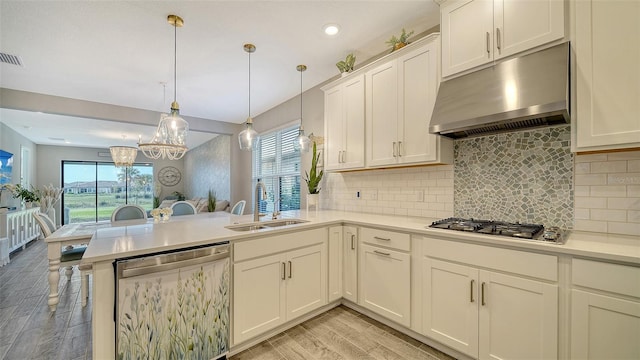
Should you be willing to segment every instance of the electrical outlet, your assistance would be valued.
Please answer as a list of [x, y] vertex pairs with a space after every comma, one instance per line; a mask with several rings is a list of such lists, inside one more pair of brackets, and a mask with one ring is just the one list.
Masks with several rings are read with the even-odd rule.
[[358, 191], [356, 193], [356, 199], [360, 199], [361, 197], [361, 193], [362, 192]]
[[417, 190], [415, 193], [416, 198], [414, 199], [418, 202], [423, 202], [424, 200], [424, 191], [422, 190]]

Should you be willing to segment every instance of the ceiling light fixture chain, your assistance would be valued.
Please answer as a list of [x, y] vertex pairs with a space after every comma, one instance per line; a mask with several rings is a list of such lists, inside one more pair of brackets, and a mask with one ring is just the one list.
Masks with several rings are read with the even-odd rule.
[[186, 141], [189, 129], [189, 125], [179, 114], [179, 105], [177, 101], [177, 27], [182, 27], [184, 23], [183, 19], [176, 15], [169, 15], [167, 18], [168, 23], [174, 27], [174, 99], [171, 105], [170, 114], [161, 114], [161, 118], [155, 134], [150, 142], [146, 143], [141, 143], [141, 136], [139, 139], [138, 147], [148, 158], [157, 159], [165, 159], [174, 160], [181, 159], [187, 151]]
[[296, 70], [300, 72], [300, 122], [299, 133], [294, 141], [293, 145], [294, 149], [305, 153], [309, 151], [310, 147], [311, 139], [305, 135], [303, 124], [303, 72], [307, 70], [307, 66], [301, 64], [296, 67]]
[[241, 150], [251, 151], [256, 148], [259, 140], [259, 135], [255, 129], [253, 129], [253, 121], [251, 117], [251, 54], [256, 51], [255, 45], [249, 43], [243, 45], [244, 51], [248, 53], [248, 116], [247, 120], [245, 124], [245, 129], [238, 134], [239, 146]]

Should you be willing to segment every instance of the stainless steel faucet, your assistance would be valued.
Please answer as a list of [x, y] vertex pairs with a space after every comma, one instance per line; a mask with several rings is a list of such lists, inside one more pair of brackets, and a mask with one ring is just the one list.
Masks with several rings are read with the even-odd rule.
[[[260, 221], [259, 220], [259, 204], [261, 197], [261, 193], [262, 195], [262, 199], [266, 199], [267, 195], [267, 193], [266, 188], [259, 178], [256, 184], [254, 196], [255, 201], [254, 206], [254, 222]], [[258, 192], [261, 187], [262, 189], [262, 193]]]
[[280, 213], [278, 206], [280, 202], [280, 199], [275, 199], [274, 204], [274, 209], [272, 215], [272, 220], [276, 220]]

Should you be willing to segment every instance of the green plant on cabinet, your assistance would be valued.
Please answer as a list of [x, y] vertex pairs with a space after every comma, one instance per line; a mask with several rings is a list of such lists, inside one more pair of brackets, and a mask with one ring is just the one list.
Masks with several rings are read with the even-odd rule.
[[387, 42], [386, 40], [386, 44], [390, 45], [392, 48], [391, 52], [392, 52], [399, 49], [410, 43], [409, 42], [408, 39], [414, 32], [413, 30], [408, 33], [407, 33], [405, 29], [403, 28], [401, 33], [399, 37], [396, 37], [394, 34]]
[[356, 58], [352, 53], [351, 53], [347, 55], [345, 60], [342, 60], [337, 63], [336, 64], [341, 74], [350, 72], [354, 70], [354, 66]]

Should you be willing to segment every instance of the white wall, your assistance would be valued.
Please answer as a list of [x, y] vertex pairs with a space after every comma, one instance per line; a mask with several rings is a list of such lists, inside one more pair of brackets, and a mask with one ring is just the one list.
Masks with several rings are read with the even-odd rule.
[[[2, 123], [0, 123], [0, 149], [14, 154], [12, 173], [12, 184], [20, 184], [21, 168], [22, 161], [21, 156], [21, 147], [29, 148], [31, 159], [31, 169], [30, 167], [31, 179], [28, 180], [33, 186], [37, 186], [38, 184], [36, 179], [38, 174], [37, 163], [37, 153], [36, 144], [17, 133]], [[20, 204], [19, 200], [12, 197], [8, 191], [3, 191], [0, 196], [0, 206], [19, 206]]]
[[209, 190], [214, 190], [217, 200], [229, 200], [230, 194], [230, 136], [225, 135], [221, 135], [189, 151], [184, 158], [185, 177], [184, 181], [185, 187], [185, 195], [189, 198], [200, 197], [207, 198]]

